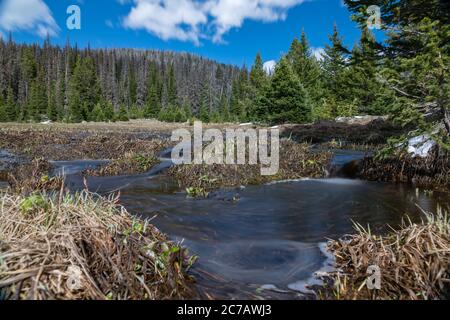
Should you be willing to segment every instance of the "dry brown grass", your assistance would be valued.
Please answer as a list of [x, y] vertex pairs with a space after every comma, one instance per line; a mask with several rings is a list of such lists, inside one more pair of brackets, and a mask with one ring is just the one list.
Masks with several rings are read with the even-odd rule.
[[52, 196], [37, 194], [27, 197], [2, 193], [0, 203], [0, 299], [149, 299], [177, 299], [191, 297], [192, 292], [186, 270], [192, 261], [187, 256], [184, 250], [172, 243], [147, 220], [133, 219], [123, 207], [117, 205], [117, 198], [104, 199], [85, 191], [75, 195], [59, 193]]
[[222, 187], [231, 187], [245, 185], [257, 185], [280, 180], [308, 178], [322, 178], [326, 176], [326, 171], [332, 156], [330, 152], [311, 152], [309, 144], [299, 144], [285, 139], [280, 145], [280, 157], [279, 170], [276, 175], [268, 176], [261, 175], [261, 165], [182, 165], [171, 168], [168, 172], [168, 174], [178, 180], [180, 186], [186, 188], [194, 188], [205, 191], [210, 191]]
[[150, 170], [154, 166], [159, 163], [159, 159], [157, 158], [155, 154], [139, 154], [132, 152], [127, 152], [124, 156], [118, 159], [114, 160], [110, 163], [106, 165], [99, 168], [93, 169], [88, 169], [83, 171], [83, 174], [89, 176], [107, 176], [128, 175], [132, 175], [144, 173]]
[[359, 175], [363, 179], [371, 181], [396, 182], [405, 182], [412, 183], [416, 186], [420, 187], [435, 188], [450, 188], [450, 153], [435, 148], [428, 158], [413, 158], [408, 154], [404, 152], [400, 152], [385, 159], [367, 158], [362, 161], [361, 167]]
[[[420, 224], [406, 223], [398, 230], [393, 230], [386, 236], [376, 236], [371, 234], [370, 230], [366, 230], [361, 226], [357, 226], [358, 234], [347, 236], [340, 240], [331, 242], [329, 248], [334, 254], [337, 260], [337, 267], [340, 271], [329, 275], [331, 282], [335, 284], [331, 290], [321, 290], [320, 297], [327, 299], [361, 300], [374, 299], [405, 300], [423, 300], [443, 298], [449, 292], [450, 274], [450, 221], [447, 215], [438, 209], [438, 214], [434, 215], [426, 212], [427, 220]], [[368, 267], [374, 265], [378, 266], [381, 271], [381, 290], [369, 290], [366, 285]]]
[[35, 159], [29, 163], [20, 165], [14, 168], [6, 175], [6, 179], [8, 182], [12, 191], [21, 194], [27, 194], [39, 191], [60, 190], [63, 184], [63, 179], [59, 177], [49, 177], [49, 173], [51, 166], [49, 162], [41, 158]]

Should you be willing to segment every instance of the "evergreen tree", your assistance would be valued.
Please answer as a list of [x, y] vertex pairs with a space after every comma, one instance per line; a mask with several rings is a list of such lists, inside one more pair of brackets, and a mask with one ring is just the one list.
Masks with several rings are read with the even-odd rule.
[[135, 104], [137, 99], [137, 85], [136, 76], [133, 68], [131, 66], [129, 74], [129, 98], [130, 100], [128, 105], [130, 106]]
[[92, 58], [82, 58], [78, 57], [75, 68], [69, 84], [69, 95], [71, 114], [71, 120], [76, 122], [84, 120], [88, 120], [88, 117], [94, 107], [100, 99], [100, 89], [94, 64]]
[[367, 28], [362, 29], [360, 44], [353, 49], [349, 67], [346, 78], [347, 82], [342, 92], [347, 92], [347, 101], [352, 101], [358, 105], [359, 113], [366, 114], [383, 115], [389, 111], [385, 107], [390, 104], [386, 100], [389, 96], [384, 85], [379, 80], [380, 65], [381, 60], [376, 51], [376, 42], [372, 32]]
[[48, 101], [45, 84], [43, 80], [42, 74], [39, 74], [37, 79], [31, 84], [30, 95], [28, 103], [28, 118], [37, 121], [41, 121], [42, 117], [46, 115], [48, 106]]
[[14, 94], [12, 88], [10, 87], [7, 92], [7, 98], [6, 103], [4, 106], [6, 110], [7, 116], [9, 121], [14, 121], [18, 119], [19, 117], [19, 110], [17, 110], [17, 105], [14, 100]]
[[105, 118], [105, 120], [112, 121], [114, 121], [115, 117], [114, 107], [112, 103], [110, 102], [103, 101], [102, 104], [103, 113]]
[[[333, 30], [333, 34], [329, 37], [331, 44], [325, 46], [322, 64], [323, 70], [324, 85], [326, 92], [327, 100], [322, 100], [321, 105], [317, 107], [322, 109], [323, 114], [327, 119], [335, 117], [338, 115], [336, 109], [336, 104], [347, 99], [347, 97], [344, 97], [342, 87], [343, 89], [346, 72], [346, 53], [349, 51], [343, 46], [343, 41], [338, 32], [337, 26], [335, 25]], [[329, 111], [326, 111], [327, 107]]]
[[176, 106], [178, 105], [177, 96], [177, 87], [175, 73], [173, 63], [170, 67], [167, 91], [168, 93], [168, 104], [172, 106]]
[[205, 82], [202, 91], [200, 100], [200, 104], [198, 112], [198, 117], [201, 121], [205, 122], [209, 122], [210, 120], [210, 115], [211, 111], [210, 106], [210, 87], [209, 83]]
[[96, 122], [101, 122], [106, 121], [106, 118], [104, 113], [103, 112], [103, 108], [101, 103], [99, 101], [95, 106], [91, 113], [90, 120]]
[[55, 85], [53, 85], [49, 93], [48, 101], [47, 114], [48, 118], [53, 121], [57, 121], [59, 117], [59, 116], [56, 104], [56, 92], [55, 94], [56, 89]]
[[258, 53], [255, 59], [255, 61], [250, 72], [250, 103], [252, 108], [249, 110], [248, 117], [250, 119], [257, 120], [261, 120], [267, 112], [267, 104], [265, 100], [266, 91], [267, 91], [269, 83], [267, 75], [263, 67], [263, 63], [261, 55]]
[[156, 63], [152, 62], [149, 67], [148, 86], [148, 94], [144, 114], [145, 117], [149, 118], [154, 117], [158, 115], [161, 109], [160, 81], [157, 68]]
[[0, 93], [0, 122], [8, 122], [9, 120], [9, 118], [7, 112], [5, 103], [3, 99], [3, 97]]
[[294, 72], [288, 60], [288, 58], [284, 57], [277, 66], [268, 91], [267, 98], [269, 109], [269, 120], [278, 123], [290, 122], [297, 123], [303, 123], [309, 121], [311, 117], [311, 104], [307, 92]]
[[128, 112], [125, 106], [126, 105], [121, 105], [119, 109], [119, 111], [116, 118], [119, 121], [129, 121]]
[[300, 41], [296, 38], [292, 43], [287, 56], [288, 61], [291, 63], [293, 70], [302, 83], [303, 87], [307, 90], [311, 97], [316, 97], [319, 95], [320, 85], [320, 77], [321, 75], [320, 66], [318, 62], [312, 54], [312, 51], [309, 45], [305, 32], [303, 30]]
[[238, 121], [245, 121], [247, 118], [248, 109], [251, 104], [250, 94], [249, 96], [250, 89], [249, 78], [247, 68], [244, 66], [241, 70], [238, 78], [233, 82], [231, 98], [230, 107], [230, 116], [233, 120]]

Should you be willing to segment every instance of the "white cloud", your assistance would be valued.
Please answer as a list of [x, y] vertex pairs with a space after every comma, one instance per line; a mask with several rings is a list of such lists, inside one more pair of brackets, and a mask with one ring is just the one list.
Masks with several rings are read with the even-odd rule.
[[312, 53], [318, 61], [322, 61], [324, 57], [325, 53], [324, 49], [322, 48], [312, 48]]
[[[133, 29], [143, 29], [165, 40], [174, 39], [185, 41], [191, 41], [198, 44], [200, 38], [208, 38], [216, 42], [221, 42], [225, 34], [234, 28], [240, 28], [246, 20], [250, 20], [266, 22], [273, 22], [285, 19], [289, 9], [304, 2], [304, 0], [208, 0], [201, 1], [196, 0], [135, 0], [130, 12], [124, 19], [124, 26]], [[127, 3], [127, 0], [117, 0], [121, 3]]]
[[225, 34], [233, 28], [240, 28], [246, 19], [265, 22], [273, 22], [286, 19], [287, 11], [291, 8], [302, 3], [304, 0], [248, 0], [244, 1], [236, 0], [217, 0], [215, 1], [209, 1], [210, 14], [213, 18], [212, 23], [215, 29], [215, 33], [213, 37], [213, 42], [221, 42], [224, 34]]
[[49, 8], [42, 0], [4, 0], [0, 5], [0, 28], [4, 30], [11, 31], [19, 30], [32, 32], [42, 37], [46, 37], [47, 35], [54, 36], [58, 33], [59, 28], [55, 21]]
[[129, 14], [124, 21], [124, 26], [133, 29], [144, 29], [165, 40], [174, 39], [185, 41], [191, 41], [198, 44], [200, 34], [199, 25], [207, 23], [208, 19], [201, 3], [199, 3], [189, 0], [135, 0], [134, 6]]
[[275, 60], [271, 60], [266, 62], [265, 62], [263, 66], [264, 71], [269, 75], [272, 75], [274, 72], [277, 64]]

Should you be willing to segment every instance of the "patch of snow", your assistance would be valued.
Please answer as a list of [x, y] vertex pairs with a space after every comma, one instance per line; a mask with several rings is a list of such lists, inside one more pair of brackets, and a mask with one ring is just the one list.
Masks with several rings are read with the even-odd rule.
[[248, 123], [242, 123], [238, 125], [240, 126], [250, 126], [254, 124], [250, 122]]
[[426, 158], [429, 154], [429, 153], [433, 148], [436, 144], [436, 142], [432, 140], [430, 136], [426, 134], [409, 139], [408, 144], [408, 153], [412, 155], [413, 157], [417, 157]]
[[43, 121], [39, 124], [43, 124], [47, 125], [52, 123], [52, 121], [50, 120], [46, 120], [48, 121]]

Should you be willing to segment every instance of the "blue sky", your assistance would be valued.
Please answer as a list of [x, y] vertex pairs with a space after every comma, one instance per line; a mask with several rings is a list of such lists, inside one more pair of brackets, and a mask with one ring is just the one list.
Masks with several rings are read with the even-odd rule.
[[[349, 48], [358, 40], [360, 33], [355, 23], [350, 20], [350, 14], [340, 0], [146, 0], [0, 0], [0, 32], [4, 37], [10, 30], [15, 40], [21, 42], [32, 42], [41, 41], [44, 34], [50, 33], [52, 43], [63, 45], [69, 35], [72, 44], [77, 43], [81, 48], [89, 44], [94, 48], [110, 48], [115, 47], [149, 49], [163, 49], [192, 52], [221, 62], [239, 65], [252, 63], [255, 55], [259, 50], [265, 61], [279, 59], [281, 55], [287, 51], [294, 37], [299, 36], [303, 28], [306, 32], [312, 47], [318, 49], [323, 48], [327, 42], [335, 21]], [[67, 8], [71, 5], [78, 5], [81, 10], [81, 30], [68, 30], [66, 26]]]

